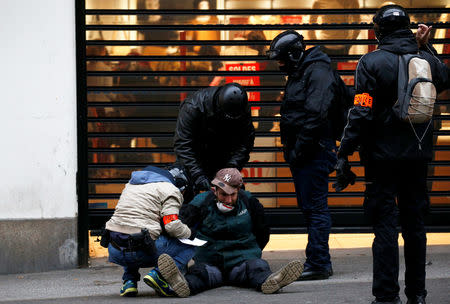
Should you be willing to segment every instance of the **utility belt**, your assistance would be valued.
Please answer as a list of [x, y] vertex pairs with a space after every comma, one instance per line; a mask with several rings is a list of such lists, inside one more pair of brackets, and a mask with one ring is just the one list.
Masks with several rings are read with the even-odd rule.
[[154, 241], [151, 237], [147, 229], [143, 228], [140, 233], [131, 234], [127, 234], [113, 231], [106, 230], [102, 236], [101, 245], [104, 247], [108, 247], [108, 244], [111, 244], [111, 246], [121, 251], [126, 251], [130, 252], [133, 251], [142, 250], [149, 254], [152, 254], [156, 252], [156, 249]]

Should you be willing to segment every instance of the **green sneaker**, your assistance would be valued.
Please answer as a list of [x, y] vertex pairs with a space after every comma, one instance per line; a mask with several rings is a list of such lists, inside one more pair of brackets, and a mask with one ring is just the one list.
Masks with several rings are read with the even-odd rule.
[[154, 289], [157, 294], [162, 297], [167, 297], [176, 296], [176, 294], [166, 281], [162, 278], [161, 274], [155, 269], [152, 269], [143, 279], [143, 281], [149, 286]]
[[120, 296], [129, 297], [134, 297], [136, 296], [138, 292], [137, 287], [137, 282], [135, 282], [131, 280], [128, 280], [124, 282], [122, 287], [120, 291]]
[[186, 280], [178, 268], [173, 260], [170, 256], [166, 254], [161, 254], [158, 259], [158, 268], [162, 276], [167, 282], [171, 287], [176, 294], [180, 297], [188, 297], [190, 294], [190, 290], [188, 284]]
[[296, 260], [298, 261], [292, 261], [286, 265], [276, 272], [271, 274], [264, 282], [261, 287], [261, 291], [266, 294], [271, 294], [276, 292], [285, 286], [291, 283], [297, 279], [301, 275], [303, 271], [303, 262]]

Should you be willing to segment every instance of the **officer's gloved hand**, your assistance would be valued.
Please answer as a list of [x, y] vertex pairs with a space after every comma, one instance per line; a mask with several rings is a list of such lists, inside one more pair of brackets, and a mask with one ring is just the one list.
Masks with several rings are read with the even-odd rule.
[[202, 175], [196, 179], [196, 180], [194, 184], [194, 191], [197, 193], [204, 191], [208, 191], [211, 190], [211, 186], [210, 182], [206, 176]]
[[345, 189], [349, 184], [353, 185], [355, 183], [356, 175], [351, 171], [351, 167], [348, 162], [348, 160], [345, 156], [345, 158], [340, 157], [342, 158], [338, 158], [335, 168], [336, 170], [336, 176], [337, 180], [336, 181], [331, 187], [335, 188], [336, 192], [339, 192]]
[[294, 150], [296, 149], [291, 149], [293, 150], [288, 150], [284, 151], [284, 157], [286, 161], [287, 162], [288, 162], [291, 167], [300, 167], [301, 163], [299, 160], [301, 159], [301, 155], [297, 155], [301, 153], [298, 153]]
[[239, 167], [238, 163], [233, 161], [229, 161], [225, 166], [224, 168], [239, 168]]

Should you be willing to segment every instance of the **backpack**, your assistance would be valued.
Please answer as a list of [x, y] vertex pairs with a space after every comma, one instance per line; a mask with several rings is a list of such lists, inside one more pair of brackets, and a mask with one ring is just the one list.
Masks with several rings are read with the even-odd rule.
[[[436, 89], [432, 81], [432, 77], [430, 64], [419, 54], [406, 54], [399, 55], [398, 74], [398, 98], [392, 108], [396, 117], [405, 122], [409, 122], [419, 143], [419, 149], [421, 149], [421, 143], [432, 121], [431, 119], [433, 114], [436, 97]], [[429, 123], [421, 137], [418, 136], [413, 124], [421, 124], [429, 121]]]
[[338, 73], [334, 69], [333, 71], [336, 85], [334, 94], [334, 98], [328, 113], [328, 117], [331, 123], [332, 129], [332, 135], [334, 140], [340, 141], [342, 138], [344, 129], [347, 123], [349, 109], [353, 106], [354, 98], [354, 89], [346, 85]]

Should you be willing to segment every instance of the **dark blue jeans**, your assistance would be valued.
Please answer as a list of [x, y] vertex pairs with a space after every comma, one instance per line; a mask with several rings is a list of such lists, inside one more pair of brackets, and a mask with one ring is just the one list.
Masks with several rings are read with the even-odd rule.
[[336, 156], [333, 151], [323, 150], [317, 154], [313, 160], [309, 161], [301, 167], [291, 167], [291, 172], [293, 177], [298, 205], [302, 210], [304, 215], [308, 234], [308, 243], [306, 249], [306, 256], [305, 269], [320, 270], [331, 270], [331, 263], [328, 243], [331, 226], [331, 219], [327, 203], [329, 174], [333, 171], [336, 163]]
[[197, 294], [204, 291], [223, 286], [223, 285], [236, 286], [243, 288], [253, 288], [259, 291], [261, 290], [261, 286], [264, 282], [272, 273], [269, 264], [264, 259], [252, 259], [244, 262], [228, 271], [223, 271], [215, 266], [203, 263], [195, 264], [187, 270], [188, 272], [185, 277], [188, 283], [192, 295]]
[[158, 258], [161, 254], [165, 253], [171, 256], [180, 270], [185, 271], [187, 265], [194, 255], [196, 247], [182, 243], [178, 239], [167, 237], [162, 235], [154, 242], [158, 252], [150, 254], [142, 250], [132, 251], [119, 250], [110, 244], [108, 245], [109, 258], [108, 260], [113, 263], [120, 265], [124, 268], [123, 281], [132, 280], [136, 282], [140, 280], [139, 268], [153, 267], [157, 265]]

